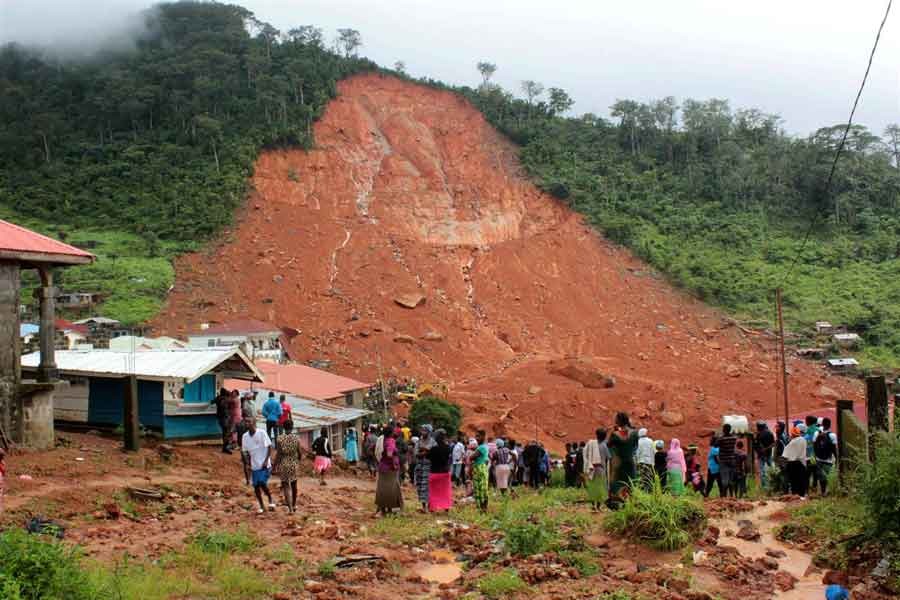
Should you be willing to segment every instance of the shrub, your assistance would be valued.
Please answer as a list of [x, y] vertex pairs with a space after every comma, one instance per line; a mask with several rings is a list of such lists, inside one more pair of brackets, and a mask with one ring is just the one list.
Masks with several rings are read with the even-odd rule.
[[607, 529], [618, 534], [631, 537], [658, 549], [668, 551], [684, 547], [701, 534], [706, 522], [706, 516], [700, 503], [695, 498], [688, 496], [675, 496], [664, 492], [657, 477], [651, 491], [646, 491], [636, 486], [632, 489], [632, 493], [621, 508], [607, 516], [604, 523]]
[[479, 580], [478, 585], [478, 589], [484, 596], [493, 600], [506, 597], [511, 594], [518, 592], [526, 588], [526, 584], [519, 576], [515, 570], [510, 569], [486, 575]]
[[462, 420], [462, 412], [459, 406], [445, 400], [432, 396], [423, 396], [413, 403], [409, 415], [409, 420], [413, 427], [417, 429], [426, 423], [433, 426], [435, 430], [444, 429], [449, 437], [456, 436]]
[[539, 524], [528, 523], [518, 524], [511, 523], [507, 525], [504, 541], [506, 549], [513, 555], [525, 557], [544, 552], [551, 548], [556, 537], [550, 533], [549, 528]]
[[877, 531], [880, 538], [892, 537], [900, 540], [900, 434], [882, 432], [877, 434], [875, 461], [861, 464], [857, 477], [857, 485], [872, 531]]
[[34, 535], [18, 530], [11, 530], [0, 534], [0, 590], [6, 593], [2, 598], [20, 598], [24, 600], [91, 600], [98, 597], [90, 578], [82, 568], [76, 551], [46, 536]]

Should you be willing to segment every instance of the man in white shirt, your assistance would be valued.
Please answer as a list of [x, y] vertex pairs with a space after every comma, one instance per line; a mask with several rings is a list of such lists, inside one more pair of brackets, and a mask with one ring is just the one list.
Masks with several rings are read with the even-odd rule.
[[268, 506], [270, 510], [275, 510], [275, 505], [268, 487], [268, 482], [271, 472], [272, 457], [274, 453], [270, 438], [265, 431], [257, 428], [255, 418], [249, 418], [244, 420], [247, 431], [243, 434], [241, 447], [244, 460], [245, 475], [248, 468], [255, 495], [259, 504], [258, 513], [265, 513], [265, 506], [263, 499], [263, 492], [268, 499]]
[[644, 489], [648, 491], [652, 489], [655, 473], [654, 465], [655, 451], [655, 445], [653, 440], [648, 437], [648, 432], [646, 428], [639, 429], [639, 437], [636, 455], [639, 480]]
[[462, 483], [463, 461], [465, 454], [465, 447], [462, 435], [459, 435], [457, 440], [452, 449], [452, 475], [454, 483], [458, 485]]

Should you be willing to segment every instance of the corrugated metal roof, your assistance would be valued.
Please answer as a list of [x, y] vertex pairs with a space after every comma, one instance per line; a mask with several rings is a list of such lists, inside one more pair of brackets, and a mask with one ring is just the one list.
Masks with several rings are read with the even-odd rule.
[[[352, 421], [371, 413], [370, 411], [353, 407], [344, 407], [322, 402], [305, 399], [291, 394], [284, 394], [292, 409], [292, 420], [296, 430], [305, 430], [316, 429], [333, 424]], [[267, 399], [270, 391], [275, 392], [276, 396], [280, 395], [279, 391], [271, 390], [266, 387], [255, 386], [254, 391], [258, 392], [255, 402], [255, 406], [259, 422], [263, 424], [264, 420], [259, 414], [263, 404]], [[226, 380], [225, 387], [233, 390], [239, 382], [235, 380]]]
[[200, 337], [222, 335], [241, 335], [250, 334], [273, 333], [281, 334], [281, 329], [274, 325], [259, 320], [251, 319], [243, 319], [220, 324], [212, 325], [206, 329], [191, 334], [192, 337]]
[[[333, 400], [355, 390], [368, 389], [372, 385], [366, 383], [303, 365], [295, 364], [280, 364], [261, 360], [257, 365], [264, 374], [267, 388], [277, 392], [292, 394], [299, 397], [322, 401]], [[247, 389], [239, 385], [237, 389]]]
[[[227, 348], [150, 350], [135, 353], [111, 350], [61, 351], [55, 352], [55, 359], [59, 373], [66, 374], [121, 376], [133, 374], [141, 377], [175, 379], [191, 382], [232, 357], [237, 357], [242, 361], [248, 374], [252, 374], [256, 381], [262, 381], [263, 375], [238, 347]], [[36, 352], [22, 356], [21, 363], [23, 368], [37, 368], [40, 360], [40, 352]]]
[[[58, 257], [59, 262], [90, 262], [94, 260], [94, 255], [80, 249], [6, 221], [0, 219], [0, 254], [3, 251], [26, 254], [25, 258], [33, 259], [42, 262], [53, 262], [54, 257]], [[51, 255], [49, 261], [39, 255]]]

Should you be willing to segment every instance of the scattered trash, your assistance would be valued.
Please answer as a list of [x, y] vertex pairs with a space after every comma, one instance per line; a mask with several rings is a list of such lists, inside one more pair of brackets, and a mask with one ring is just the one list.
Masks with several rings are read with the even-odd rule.
[[47, 519], [42, 516], [38, 516], [29, 520], [26, 525], [26, 529], [29, 533], [34, 534], [50, 535], [59, 539], [63, 539], [66, 529], [63, 525], [52, 520]]
[[694, 566], [700, 566], [708, 562], [708, 553], [702, 550], [698, 550], [693, 552], [692, 559]]
[[33, 481], [33, 477], [27, 474], [22, 474], [18, 476], [18, 480], [19, 479], [23, 481]]
[[372, 554], [356, 554], [352, 555], [342, 556], [335, 557], [333, 564], [338, 568], [348, 568], [358, 565], [383, 561], [384, 557]]
[[84, 462], [85, 460], [85, 458], [83, 457], [77, 457], [76, 456], [75, 461], [80, 462]]
[[161, 492], [156, 490], [133, 487], [129, 487], [128, 490], [129, 494], [136, 499], [143, 500], [162, 500], [165, 495]]

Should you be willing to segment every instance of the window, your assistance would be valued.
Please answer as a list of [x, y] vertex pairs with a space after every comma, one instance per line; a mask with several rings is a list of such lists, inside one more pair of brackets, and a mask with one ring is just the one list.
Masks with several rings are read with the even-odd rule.
[[352, 392], [345, 395], [345, 402], [346, 406], [351, 407], [354, 405], [353, 394]]
[[208, 347], [215, 347], [216, 345], [216, 340], [214, 339], [209, 339], [208, 342]]

